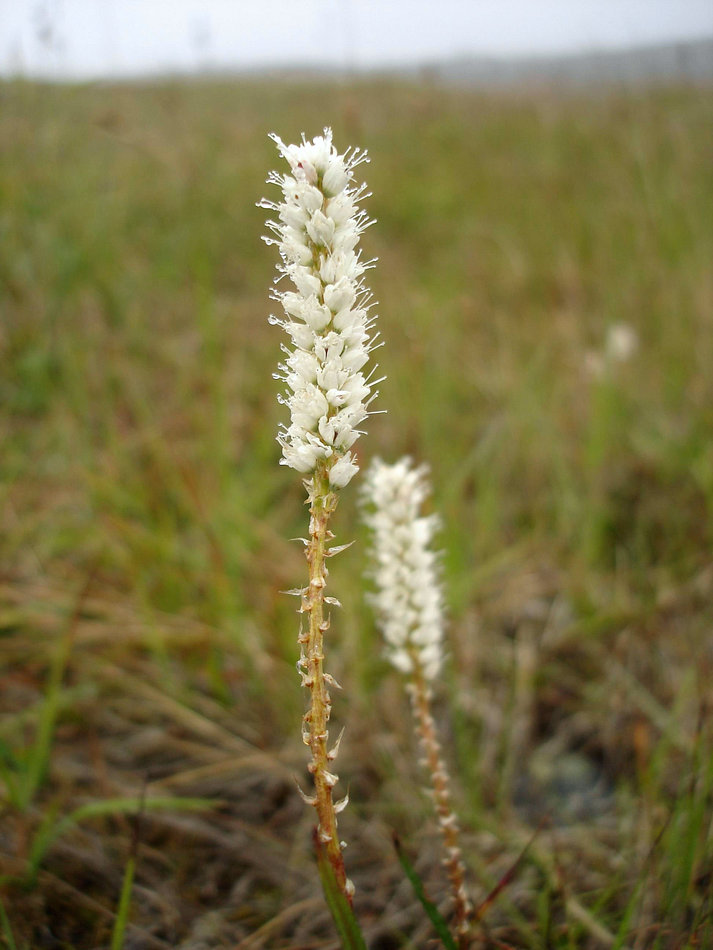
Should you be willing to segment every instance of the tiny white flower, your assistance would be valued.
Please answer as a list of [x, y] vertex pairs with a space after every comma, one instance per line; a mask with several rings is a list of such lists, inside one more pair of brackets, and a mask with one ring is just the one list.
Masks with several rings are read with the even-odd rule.
[[585, 353], [584, 364], [587, 374], [593, 378], [599, 380], [606, 378], [614, 371], [616, 364], [628, 362], [637, 352], [639, 345], [639, 338], [633, 327], [625, 323], [614, 323], [607, 328], [603, 347], [599, 352], [590, 350]]
[[335, 222], [318, 209], [306, 223], [306, 230], [308, 235], [315, 244], [322, 245], [328, 248], [331, 247], [335, 232]]
[[337, 283], [326, 286], [324, 290], [324, 301], [333, 314], [343, 312], [346, 314], [351, 313], [351, 309], [356, 297], [356, 290], [353, 283], [348, 277], [345, 276], [340, 278]]
[[[289, 273], [299, 292], [304, 297], [317, 296], [322, 294], [322, 286], [318, 276], [316, 276], [307, 266], [291, 267]], [[281, 244], [280, 249], [286, 261], [289, 257], [289, 244], [287, 252]]]
[[319, 457], [317, 450], [308, 444], [304, 443], [296, 446], [288, 445], [283, 451], [283, 459], [284, 463], [301, 473], [306, 473], [313, 471]]
[[337, 226], [343, 226], [355, 214], [356, 208], [354, 200], [348, 193], [342, 192], [328, 201], [326, 214], [334, 221]]
[[329, 196], [337, 196], [345, 189], [349, 181], [349, 172], [345, 166], [343, 160], [332, 161], [325, 171], [323, 178], [323, 185], [325, 194]]
[[630, 325], [623, 323], [617, 323], [609, 327], [607, 331], [605, 346], [605, 350], [608, 357], [615, 362], [626, 362], [634, 355], [638, 347], [638, 338], [636, 332]]
[[332, 486], [338, 488], [343, 488], [351, 479], [358, 470], [358, 466], [353, 460], [351, 453], [350, 452], [338, 459], [336, 463], [332, 466], [329, 472], [329, 481]]
[[307, 352], [314, 338], [314, 333], [312, 329], [305, 324], [290, 322], [284, 322], [283, 326], [292, 338], [292, 342], [298, 347]]
[[288, 365], [300, 379], [307, 383], [315, 383], [319, 370], [319, 363], [314, 354], [298, 349], [292, 354], [288, 360]]
[[311, 295], [305, 303], [302, 312], [302, 316], [305, 322], [315, 333], [319, 333], [327, 327], [332, 319], [332, 315], [329, 309], [326, 305], [319, 302], [316, 296]]
[[279, 434], [283, 463], [305, 474], [313, 471], [320, 465], [326, 465], [333, 488], [345, 487], [359, 468], [350, 449], [360, 434], [358, 427], [369, 414], [368, 407], [376, 394], [362, 371], [368, 359], [371, 342], [369, 331], [374, 318], [369, 313], [369, 295], [361, 277], [371, 262], [363, 264], [356, 249], [361, 233], [371, 223], [356, 203], [364, 194], [364, 186], [353, 186], [354, 168], [366, 159], [366, 154], [353, 150], [340, 156], [333, 145], [331, 129], [325, 129], [324, 135], [286, 146], [277, 135], [271, 136], [290, 168], [287, 174], [272, 173], [267, 181], [282, 188], [281, 202], [262, 201], [260, 205], [276, 212], [277, 219], [267, 222], [272, 236], [264, 239], [278, 246], [282, 262], [279, 273], [290, 280], [293, 288], [273, 291], [287, 318], [271, 317], [271, 322], [281, 326], [290, 336], [292, 349], [279, 369], [288, 389], [279, 399], [290, 408], [291, 421]]
[[279, 210], [279, 216], [281, 221], [296, 231], [305, 227], [309, 219], [309, 213], [304, 207], [297, 205], [291, 205], [283, 204]]

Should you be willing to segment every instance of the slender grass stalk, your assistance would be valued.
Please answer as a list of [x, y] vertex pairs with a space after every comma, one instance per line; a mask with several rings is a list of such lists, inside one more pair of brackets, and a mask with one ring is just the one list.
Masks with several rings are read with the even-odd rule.
[[21, 811], [28, 811], [43, 781], [49, 764], [53, 739], [61, 705], [63, 680], [73, 645], [75, 631], [82, 607], [92, 582], [91, 572], [79, 590], [72, 610], [63, 629], [50, 664], [49, 675], [40, 711], [35, 739], [28, 751], [25, 770], [20, 779], [16, 784], [17, 792], [15, 802]]
[[269, 318], [288, 333], [293, 348], [282, 346], [286, 357], [276, 376], [287, 384], [280, 401], [289, 407], [291, 420], [278, 434], [283, 463], [303, 474], [310, 508], [309, 538], [305, 540], [309, 574], [308, 586], [292, 592], [301, 597], [300, 612], [308, 618], [300, 627], [298, 669], [309, 694], [309, 706], [303, 718], [302, 737], [310, 752], [309, 770], [313, 777], [314, 793], [302, 797], [316, 809], [318, 838], [340, 891], [351, 905], [353, 886], [346, 875], [336, 816], [347, 804], [348, 796], [335, 803], [332, 791], [339, 778], [331, 769], [340, 743], [328, 748], [331, 702], [329, 687], [339, 685], [324, 668], [325, 635], [331, 623], [325, 607], [339, 602], [325, 595], [327, 577], [326, 559], [344, 548], [327, 546], [334, 537], [328, 525], [337, 505], [339, 490], [347, 485], [359, 468], [351, 449], [361, 432], [358, 427], [369, 414], [375, 381], [361, 372], [376, 338], [369, 336], [371, 297], [361, 277], [372, 262], [362, 262], [356, 247], [362, 232], [371, 222], [356, 204], [366, 189], [351, 184], [355, 167], [367, 159], [365, 154], [353, 149], [340, 155], [333, 146], [331, 130], [325, 128], [324, 135], [297, 145], [286, 145], [275, 135], [271, 136], [290, 169], [288, 174], [271, 173], [267, 182], [281, 187], [283, 199], [278, 202], [263, 200], [260, 205], [276, 212], [278, 220], [268, 222], [267, 243], [278, 245], [281, 258], [276, 284], [287, 277], [295, 289], [273, 291], [273, 298], [280, 303], [285, 316]]
[[429, 492], [425, 468], [414, 468], [406, 457], [392, 466], [376, 458], [367, 473], [362, 497], [368, 508], [364, 519], [373, 532], [371, 571], [377, 589], [372, 599], [386, 643], [386, 653], [393, 665], [407, 676], [407, 690], [411, 703], [417, 737], [423, 753], [423, 764], [431, 777], [434, 805], [444, 844], [444, 865], [450, 880], [454, 906], [455, 928], [460, 948], [469, 946], [469, 918], [471, 909], [465, 886], [465, 871], [460, 850], [458, 824], [452, 807], [449, 776], [442, 754], [431, 709], [432, 683], [437, 676], [442, 663], [443, 611], [442, 593], [437, 575], [437, 556], [429, 547], [439, 519], [419, 516], [420, 507]]
[[128, 858], [123, 877], [122, 886], [111, 939], [110, 950], [122, 950], [131, 906], [131, 899], [136, 866], [135, 854], [131, 854]]
[[423, 883], [404, 852], [397, 835], [393, 837], [398, 859], [412, 886], [415, 894], [424, 909], [446, 950], [458, 950], [457, 946], [450, 931], [448, 924], [436, 906], [427, 896]]
[[17, 944], [14, 938], [13, 930], [6, 912], [2, 901], [0, 899], [0, 927], [4, 941], [8, 949], [9, 950], [17, 950]]
[[133, 830], [130, 853], [126, 864], [118, 906], [113, 927], [110, 950], [122, 950], [131, 908], [131, 900], [139, 847], [141, 822], [141, 816], [145, 799], [145, 787], [141, 799], [141, 804], [133, 818]]
[[84, 803], [60, 819], [53, 813], [48, 814], [38, 829], [33, 840], [27, 864], [26, 883], [33, 885], [36, 881], [42, 861], [53, 842], [77, 825], [86, 820], [121, 814], [136, 814], [137, 810], [174, 812], [189, 811], [208, 811], [217, 807], [218, 803], [213, 799], [157, 796], [146, 798], [108, 799]]

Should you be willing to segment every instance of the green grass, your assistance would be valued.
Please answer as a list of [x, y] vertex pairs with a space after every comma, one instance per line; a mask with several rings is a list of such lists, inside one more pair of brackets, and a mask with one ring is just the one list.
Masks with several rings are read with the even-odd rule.
[[[125, 946], [334, 946], [311, 852], [309, 820], [291, 777], [303, 771], [294, 602], [277, 592], [303, 583], [305, 514], [300, 478], [277, 464], [279, 330], [267, 324], [276, 253], [263, 245], [265, 176], [277, 161], [268, 131], [290, 140], [332, 124], [337, 144], [368, 147], [369, 211], [379, 222], [362, 239], [385, 341], [378, 358], [386, 378], [360, 456], [410, 454], [431, 464], [450, 613], [448, 667], [438, 709], [453, 771], [475, 904], [503, 878], [540, 822], [545, 821], [526, 859], [483, 920], [493, 947], [705, 947], [713, 938], [710, 684], [713, 680], [713, 261], [712, 90], [703, 88], [613, 89], [567, 96], [544, 90], [485, 94], [406, 84], [205, 83], [58, 87], [18, 83], [0, 85], [0, 511], [0, 649], [3, 673], [0, 730], [5, 805], [0, 836], [2, 939], [7, 946], [108, 947], [126, 925]], [[335, 721], [347, 727], [339, 769], [353, 802], [341, 820], [358, 916], [370, 947], [422, 946], [433, 936], [391, 850], [392, 829], [403, 839], [432, 900], [443, 901], [435, 832], [424, 800], [401, 686], [387, 669], [361, 592], [365, 545], [351, 489], [334, 517], [339, 540], [359, 543], [331, 563], [332, 592], [345, 604], [333, 626], [328, 666], [345, 688], [335, 699]], [[134, 801], [146, 795], [216, 799], [217, 813], [147, 812], [134, 850], [129, 816], [111, 810], [114, 800]], [[616, 322], [631, 325], [640, 340], [635, 356], [596, 379], [586, 368]], [[32, 846], [50, 831], [40, 862]]]

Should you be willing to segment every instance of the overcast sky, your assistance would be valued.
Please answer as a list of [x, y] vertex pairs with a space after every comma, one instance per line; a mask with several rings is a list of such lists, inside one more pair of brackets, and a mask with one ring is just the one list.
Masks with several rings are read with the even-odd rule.
[[0, 0], [0, 73], [81, 78], [209, 68], [251, 68], [262, 65], [327, 64], [351, 68], [419, 62], [469, 53], [499, 55], [617, 48], [673, 40], [713, 36], [713, 0]]

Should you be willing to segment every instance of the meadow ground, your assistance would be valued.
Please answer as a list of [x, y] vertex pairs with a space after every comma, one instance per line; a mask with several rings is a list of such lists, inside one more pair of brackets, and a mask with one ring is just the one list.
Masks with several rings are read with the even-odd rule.
[[[263, 244], [265, 176], [277, 161], [268, 131], [289, 141], [332, 124], [337, 144], [368, 147], [369, 213], [379, 221], [363, 238], [385, 343], [378, 358], [387, 379], [359, 452], [393, 461], [404, 452], [431, 465], [449, 612], [447, 664], [436, 707], [452, 772], [473, 900], [479, 903], [531, 845], [477, 928], [477, 947], [700, 949], [713, 946], [713, 139], [713, 90], [700, 88], [612, 89], [560, 95], [544, 90], [482, 94], [424, 84], [292, 85], [278, 81], [71, 87], [0, 85], [0, 455], [1, 881], [0, 939], [7, 948], [328, 948], [336, 945], [310, 849], [311, 814], [294, 790], [304, 771], [294, 602], [277, 592], [303, 583], [305, 516], [300, 478], [277, 464], [279, 330], [267, 324], [276, 253]], [[334, 702], [334, 724], [347, 726], [338, 768], [352, 801], [340, 820], [359, 918], [372, 949], [431, 946], [432, 932], [395, 858], [390, 835], [397, 830], [436, 902], [448, 904], [401, 682], [384, 662], [363, 591], [365, 541], [355, 502], [357, 479], [345, 492], [333, 523], [339, 542], [358, 542], [332, 562], [331, 589], [344, 605], [330, 633], [329, 668], [344, 687]], [[605, 351], [622, 323], [638, 343], [625, 360]]]

